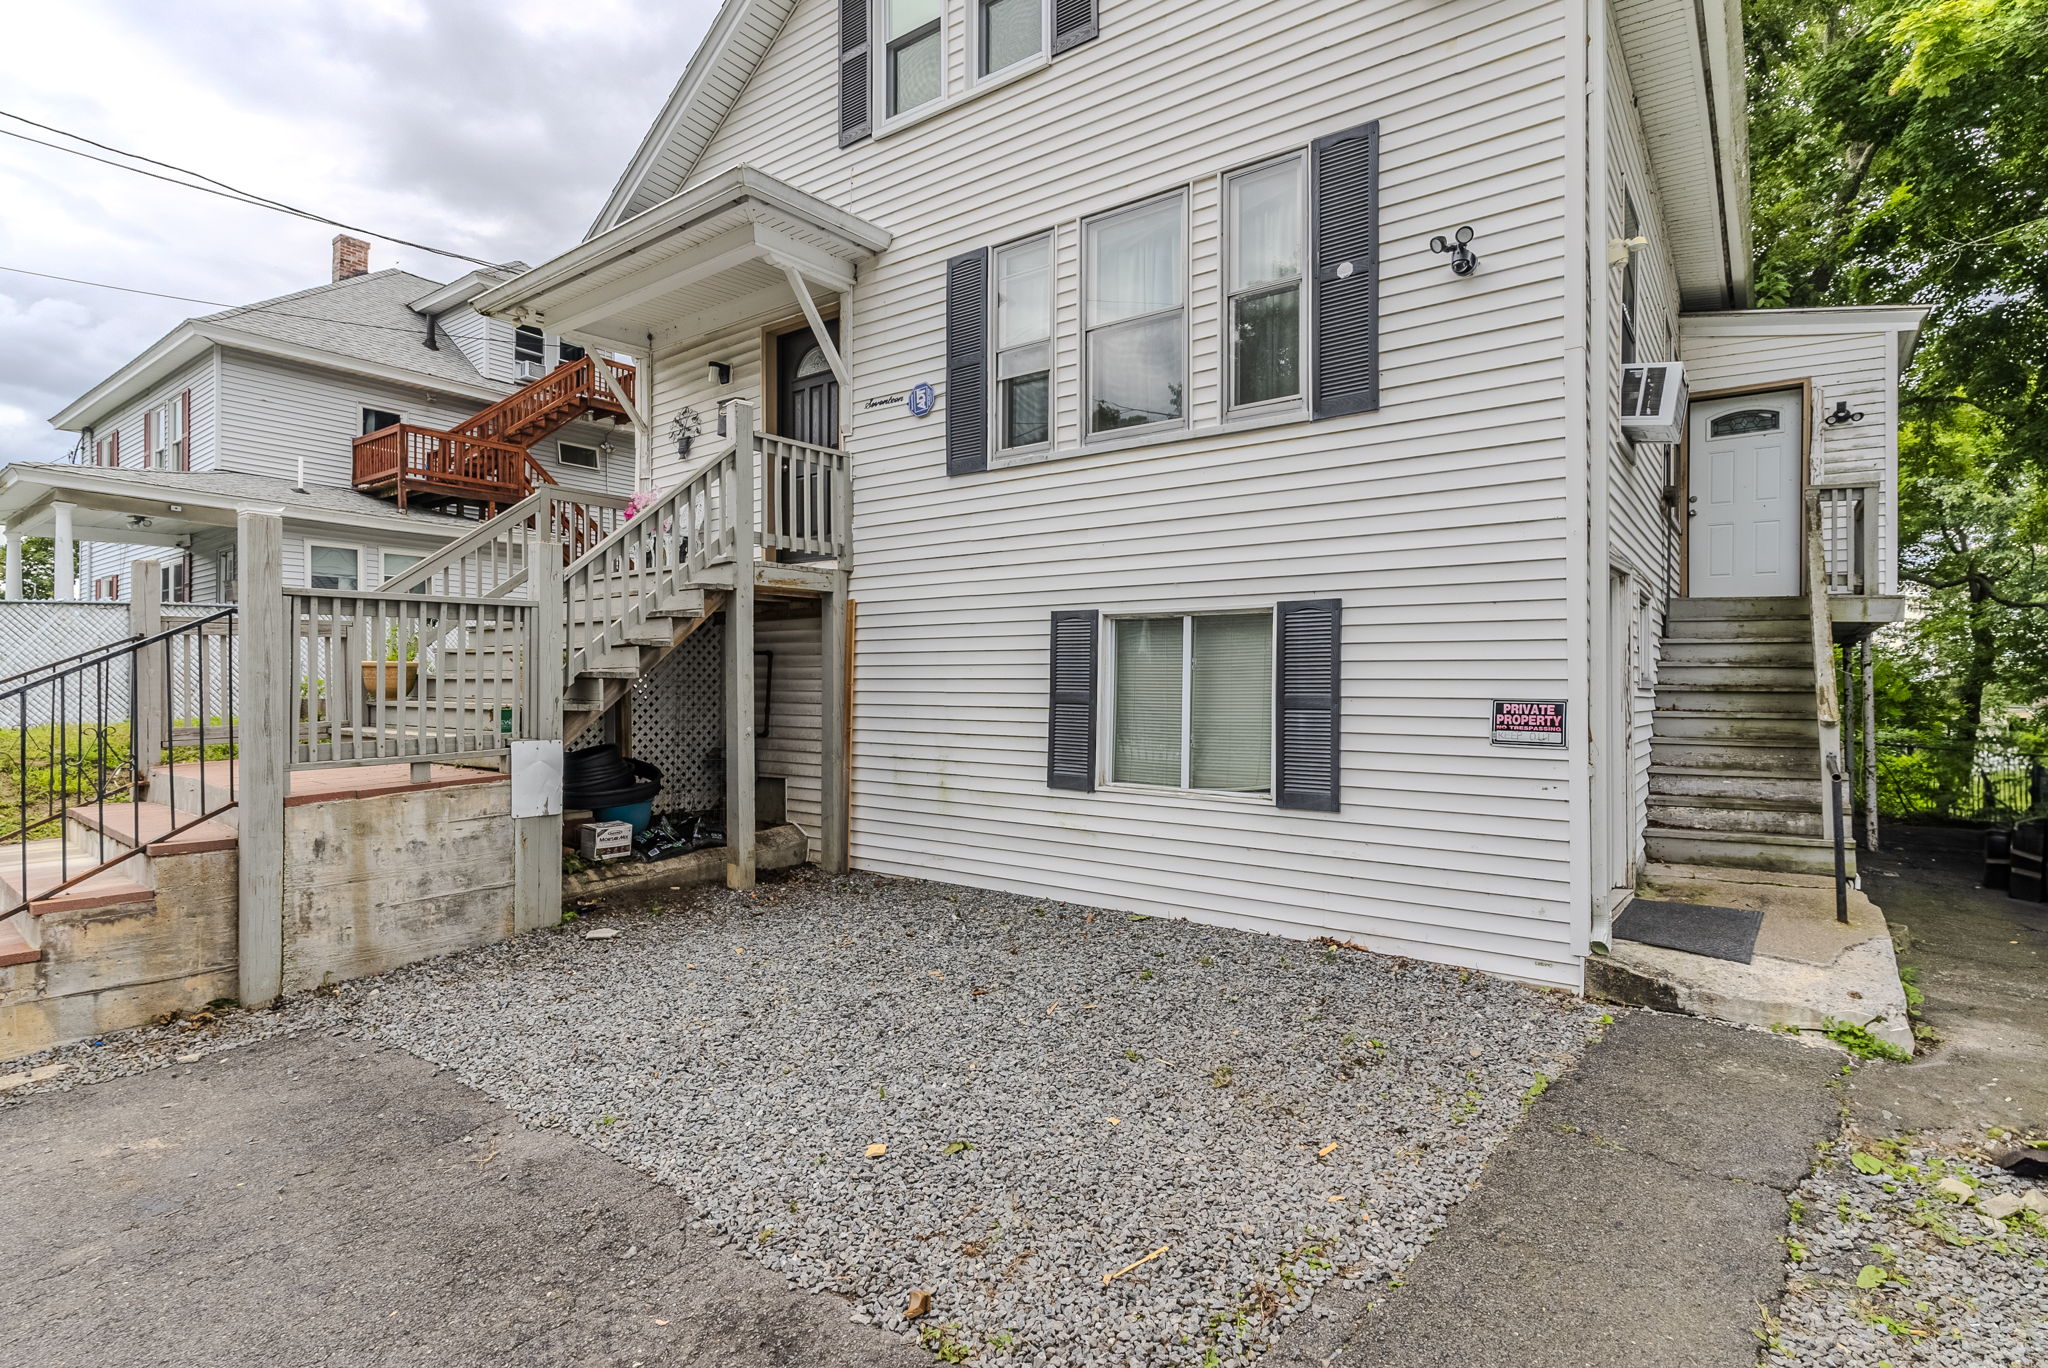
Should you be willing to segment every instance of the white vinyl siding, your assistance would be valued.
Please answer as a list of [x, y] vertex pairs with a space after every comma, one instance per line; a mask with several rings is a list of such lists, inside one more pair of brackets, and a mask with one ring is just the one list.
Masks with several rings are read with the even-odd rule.
[[[744, 162], [896, 235], [855, 286], [849, 357], [861, 394], [899, 394], [943, 367], [944, 262], [959, 252], [1052, 229], [1054, 244], [1054, 438], [1064, 457], [948, 480], [941, 423], [891, 406], [847, 405], [858, 543], [852, 849], [855, 866], [1300, 935], [1332, 934], [1380, 948], [1577, 987], [1584, 911], [1573, 895], [1574, 787], [1583, 752], [1506, 751], [1488, 744], [1492, 698], [1568, 698], [1587, 585], [1574, 563], [1565, 426], [1566, 128], [1564, 22], [1549, 0], [1491, 0], [1456, 16], [1273, 0], [1256, 15], [1224, 0], [1118, 8], [1103, 35], [1045, 70], [848, 149], [836, 141], [837, 8], [827, 0], [801, 0], [698, 164], [705, 172]], [[1343, 600], [1342, 813], [1300, 813], [1233, 798], [1159, 790], [1050, 791], [1045, 787], [1048, 613], [1094, 607], [1109, 615], [1240, 610], [1313, 596]], [[1221, 178], [1371, 118], [1382, 123], [1382, 410], [1361, 417], [1222, 430]], [[1081, 220], [1165, 193], [1187, 195], [1188, 432], [1081, 447]], [[710, 422], [716, 397], [760, 394], [759, 330], [795, 312], [784, 308], [659, 349], [654, 431], [686, 404]], [[1482, 272], [1460, 280], [1426, 252], [1428, 236], [1470, 221], [1488, 246]], [[682, 468], [667, 443], [655, 453], [657, 483]], [[707, 360], [734, 364], [731, 386], [707, 385]]]

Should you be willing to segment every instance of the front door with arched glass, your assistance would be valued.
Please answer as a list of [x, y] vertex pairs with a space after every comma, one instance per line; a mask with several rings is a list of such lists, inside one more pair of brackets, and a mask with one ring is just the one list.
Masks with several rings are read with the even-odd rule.
[[1703, 400], [1691, 408], [1688, 455], [1688, 595], [1694, 597], [1794, 596], [1801, 592], [1801, 397], [1797, 391]]
[[[776, 340], [777, 390], [775, 411], [777, 435], [816, 446], [835, 448], [839, 445], [839, 387], [824, 351], [809, 328], [780, 335]], [[796, 537], [831, 536], [829, 491], [796, 487], [799, 482], [810, 483], [822, 477], [811, 467], [808, 474], [796, 474], [785, 459], [773, 476], [780, 491], [780, 506], [790, 525], [784, 530]], [[827, 323], [828, 336], [837, 341], [836, 321]], [[814, 510], [822, 525], [814, 530], [810, 525]]]

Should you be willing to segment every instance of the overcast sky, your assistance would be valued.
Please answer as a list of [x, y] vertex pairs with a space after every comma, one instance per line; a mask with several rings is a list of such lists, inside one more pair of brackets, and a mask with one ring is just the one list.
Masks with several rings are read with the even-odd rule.
[[[70, 0], [57, 5], [0, 0], [0, 108], [347, 222], [492, 260], [542, 261], [578, 241], [717, 11], [716, 0]], [[8, 137], [0, 137], [0, 265], [239, 305], [326, 282], [333, 228], [182, 189]], [[182, 320], [211, 308], [70, 285], [0, 270], [0, 461], [61, 457], [74, 439], [49, 428], [47, 418]], [[449, 280], [469, 266], [373, 238], [371, 264]], [[48, 139], [51, 135], [0, 117], [0, 129]]]

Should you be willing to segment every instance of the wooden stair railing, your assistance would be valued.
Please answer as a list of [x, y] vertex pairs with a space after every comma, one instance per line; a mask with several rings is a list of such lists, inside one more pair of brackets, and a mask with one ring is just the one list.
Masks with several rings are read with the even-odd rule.
[[[482, 410], [450, 429], [456, 434], [529, 446], [581, 417], [596, 412], [622, 418], [626, 416], [605, 373], [611, 369], [589, 355], [561, 366], [510, 396]], [[631, 398], [634, 379], [631, 368], [620, 366], [617, 387]]]

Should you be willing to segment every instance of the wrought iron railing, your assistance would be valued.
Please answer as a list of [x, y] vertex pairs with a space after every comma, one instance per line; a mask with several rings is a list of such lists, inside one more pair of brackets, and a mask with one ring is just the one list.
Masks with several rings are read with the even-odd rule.
[[120, 864], [153, 843], [177, 834], [234, 806], [238, 664], [235, 608], [222, 608], [172, 627], [42, 667], [0, 687], [0, 782], [5, 788], [0, 845], [0, 920]]
[[1881, 737], [1876, 748], [1877, 793], [1880, 816], [2007, 824], [2048, 813], [2048, 747], [2033, 739], [2001, 732], [1989, 732], [1976, 738], [1948, 737], [1933, 740]]

